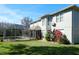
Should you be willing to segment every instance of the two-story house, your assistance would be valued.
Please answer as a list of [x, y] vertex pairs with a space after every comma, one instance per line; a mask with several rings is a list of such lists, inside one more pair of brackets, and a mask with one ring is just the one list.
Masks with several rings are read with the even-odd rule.
[[[40, 38], [44, 38], [47, 31], [49, 30], [53, 31], [54, 29], [58, 29], [59, 30], [64, 34], [66, 35], [69, 41], [69, 42], [74, 44], [75, 43], [79, 43], [79, 7], [75, 6], [76, 5], [73, 5], [69, 6], [63, 9], [58, 11], [51, 14], [45, 15], [41, 17], [40, 18], [40, 19], [30, 24], [31, 35], [34, 37], [38, 37], [39, 35]], [[54, 25], [56, 26], [53, 26]]]

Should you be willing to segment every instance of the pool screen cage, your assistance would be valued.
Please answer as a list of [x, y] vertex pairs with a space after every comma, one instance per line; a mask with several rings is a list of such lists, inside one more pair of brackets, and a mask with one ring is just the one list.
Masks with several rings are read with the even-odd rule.
[[23, 25], [15, 24], [16, 23], [12, 24], [13, 23], [0, 22], [0, 39], [14, 39], [21, 38], [24, 34], [23, 29], [24, 31], [24, 29]]

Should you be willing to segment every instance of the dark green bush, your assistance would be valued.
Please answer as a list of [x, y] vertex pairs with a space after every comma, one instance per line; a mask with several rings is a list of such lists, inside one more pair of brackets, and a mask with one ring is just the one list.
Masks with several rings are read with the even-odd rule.
[[61, 39], [60, 39], [59, 43], [66, 44], [70, 44], [69, 40], [67, 39], [66, 35], [62, 35]]
[[51, 33], [47, 32], [45, 38], [47, 41], [50, 41], [50, 34]]

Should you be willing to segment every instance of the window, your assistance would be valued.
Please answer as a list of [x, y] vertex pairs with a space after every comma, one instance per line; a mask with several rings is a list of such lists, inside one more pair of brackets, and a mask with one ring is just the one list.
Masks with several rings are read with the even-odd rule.
[[63, 14], [58, 14], [56, 17], [56, 22], [60, 22], [63, 21]]
[[60, 14], [60, 22], [63, 21], [63, 14]]
[[44, 18], [42, 21], [42, 27], [44, 24]]
[[47, 25], [49, 25], [50, 18], [48, 17], [47, 21]]
[[56, 17], [56, 22], [60, 22], [60, 15], [59, 13]]
[[47, 24], [50, 25], [51, 20], [52, 22], [52, 17], [50, 16], [48, 16], [47, 20]]

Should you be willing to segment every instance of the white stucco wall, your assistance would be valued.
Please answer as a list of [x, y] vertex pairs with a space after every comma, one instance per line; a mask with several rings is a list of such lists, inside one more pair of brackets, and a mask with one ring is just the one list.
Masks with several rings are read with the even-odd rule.
[[32, 28], [36, 26], [38, 26], [42, 27], [42, 22], [40, 21], [37, 22], [30, 25], [30, 28]]
[[[52, 24], [53, 22], [56, 23], [56, 27], [51, 26], [52, 32], [54, 28], [56, 29], [60, 29], [61, 32], [66, 35], [68, 39], [70, 42], [71, 44], [72, 42], [72, 11], [67, 11], [63, 13], [63, 20], [60, 22], [56, 22], [56, 16], [53, 16], [52, 20]], [[62, 30], [61, 31], [61, 29], [62, 29]]]
[[70, 11], [64, 14], [64, 18], [63, 21], [64, 25], [61, 26], [64, 26], [64, 33], [65, 33], [67, 37], [71, 44], [72, 42], [73, 44], [72, 37], [72, 11]]
[[[47, 22], [46, 24], [47, 20], [47, 18], [44, 18], [39, 21], [30, 25], [30, 28], [32, 28], [36, 26], [40, 26], [41, 28], [42, 35], [44, 38], [47, 30], [46, 27]], [[43, 25], [42, 23], [43, 21]]]
[[47, 26], [46, 28], [47, 22], [47, 18], [43, 18], [45, 19], [42, 19], [42, 22], [43, 24], [41, 29], [43, 34], [42, 33], [43, 37], [45, 37], [47, 30]]

